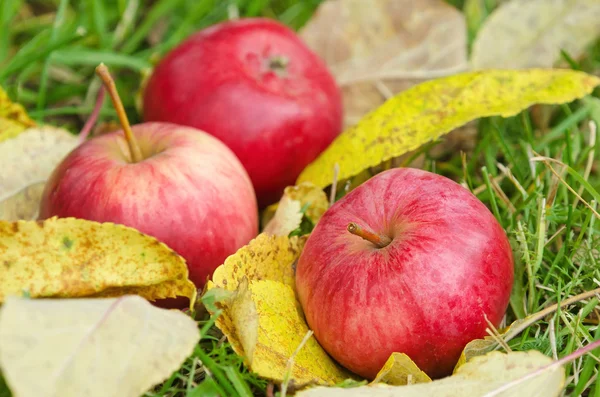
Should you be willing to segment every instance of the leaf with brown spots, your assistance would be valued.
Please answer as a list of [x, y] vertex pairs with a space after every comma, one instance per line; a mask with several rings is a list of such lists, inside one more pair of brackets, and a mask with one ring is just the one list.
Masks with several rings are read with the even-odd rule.
[[184, 296], [195, 302], [196, 288], [188, 278], [188, 270], [184, 259], [159, 241], [132, 228], [110, 223], [101, 223], [80, 219], [54, 217], [43, 222], [25, 221], [12, 222], [0, 221], [0, 303], [11, 295], [21, 296], [26, 295], [34, 298], [107, 297], [136, 294], [152, 300]]
[[14, 137], [29, 127], [34, 127], [36, 124], [28, 115], [22, 105], [12, 102], [4, 90], [0, 86], [0, 142]]
[[463, 71], [468, 68], [467, 55], [467, 35], [465, 19], [462, 13], [442, 0], [327, 0], [320, 5], [313, 17], [300, 31], [300, 36], [327, 64], [341, 89], [344, 106], [345, 127], [353, 125], [368, 112], [380, 105], [388, 98], [416, 84], [433, 78]]
[[[295, 293], [294, 264], [301, 252], [306, 238], [268, 235], [263, 233], [225, 261], [214, 273], [212, 279], [207, 285], [207, 291], [213, 291], [217, 288], [233, 292], [216, 305], [223, 311], [216, 320], [216, 325], [227, 337], [235, 352], [242, 356], [251, 370], [260, 376], [281, 383], [286, 375], [289, 361], [308, 331], [308, 327]], [[312, 336], [294, 357], [290, 380], [297, 385], [310, 383], [323, 384], [333, 384], [352, 376], [328, 356]]]
[[[463, 366], [452, 376], [430, 382], [401, 386], [392, 386], [380, 384], [352, 388], [318, 387], [312, 388], [296, 393], [296, 397], [368, 397], [422, 397], [426, 396], [447, 397], [465, 396], [476, 397], [492, 396], [513, 397], [527, 396], [532, 397], [557, 397], [561, 394], [565, 381], [565, 375], [564, 368], [559, 365], [549, 367], [553, 362], [552, 358], [532, 349], [531, 351], [510, 353], [492, 352], [474, 359]], [[541, 370], [536, 376], [525, 377], [537, 370]], [[514, 380], [514, 384], [507, 385]], [[501, 390], [506, 385], [506, 390]]]
[[118, 298], [94, 299], [65, 299], [33, 300], [10, 297], [0, 309], [0, 368], [14, 396], [27, 397], [39, 396], [54, 397], [97, 397], [101, 396], [124, 397], [138, 397], [169, 377], [193, 351], [200, 338], [198, 327], [194, 320], [180, 311], [159, 309], [138, 296], [125, 296]]
[[554, 104], [567, 103], [591, 93], [594, 88], [600, 84], [600, 78], [585, 73], [569, 70], [534, 69], [530, 70], [491, 70], [465, 73], [425, 82], [400, 93], [364, 117], [358, 124], [339, 135], [325, 151], [302, 171], [296, 183], [309, 181], [321, 187], [331, 184], [335, 163], [339, 165], [339, 179], [350, 178], [373, 166], [411, 151], [475, 119], [496, 115], [506, 117], [515, 115], [534, 104]]
[[232, 291], [237, 290], [242, 279], [255, 280], [273, 280], [289, 286], [295, 290], [295, 272], [294, 265], [302, 250], [306, 241], [306, 237], [297, 237], [277, 236], [261, 233], [247, 245], [241, 248], [234, 254], [230, 256], [214, 271], [210, 285]]

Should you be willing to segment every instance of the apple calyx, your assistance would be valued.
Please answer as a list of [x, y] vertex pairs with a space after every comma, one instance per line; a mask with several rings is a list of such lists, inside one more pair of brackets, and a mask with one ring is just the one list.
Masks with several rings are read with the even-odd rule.
[[140, 147], [135, 137], [132, 132], [130, 124], [126, 114], [121, 100], [116, 88], [115, 82], [111, 76], [109, 71], [105, 64], [102, 63], [96, 67], [96, 73], [101, 79], [110, 96], [115, 109], [124, 132], [125, 137], [131, 153], [131, 162], [136, 163], [144, 160]]
[[287, 57], [283, 56], [276, 55], [269, 58], [268, 61], [268, 69], [273, 72], [277, 75], [281, 77], [287, 77], [287, 68], [289, 63], [289, 59]]
[[391, 243], [392, 239], [387, 236], [377, 234], [363, 228], [356, 223], [352, 222], [353, 223], [348, 224], [347, 229], [349, 232], [366, 240], [370, 242], [379, 248], [383, 248]]

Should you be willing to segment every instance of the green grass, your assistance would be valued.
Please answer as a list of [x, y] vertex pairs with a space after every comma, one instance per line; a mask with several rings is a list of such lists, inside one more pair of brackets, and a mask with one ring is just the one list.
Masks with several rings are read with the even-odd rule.
[[[511, 301], [505, 320], [505, 325], [585, 291], [600, 287], [600, 221], [590, 208], [597, 209], [600, 198], [600, 135], [591, 147], [588, 123], [592, 119], [600, 126], [600, 89], [593, 96], [567, 105], [535, 107], [508, 119], [494, 117], [480, 120], [475, 148], [463, 157], [455, 151], [431, 151], [432, 145], [426, 145], [424, 167], [465, 184], [487, 205], [507, 232], [515, 253], [516, 275]], [[0, 35], [0, 84], [38, 120], [64, 126], [76, 132], [81, 128], [93, 106], [99, 82], [94, 79], [93, 69], [101, 60], [111, 67], [121, 92], [136, 93], [144, 75], [159, 57], [195, 30], [227, 18], [234, 6], [240, 16], [266, 16], [278, 19], [297, 29], [304, 24], [320, 1], [266, 0], [158, 0], [149, 2], [120, 0], [39, 0], [35, 1], [3, 0], [0, 4], [0, 31], [9, 33]], [[163, 384], [148, 392], [146, 396], [264, 395], [268, 383], [249, 372], [214, 325], [215, 318], [201, 311], [193, 314], [202, 330], [202, 340], [186, 363]], [[513, 351], [536, 349], [550, 356], [563, 357], [600, 337], [598, 299], [594, 297], [565, 307], [530, 326], [507, 343]], [[566, 394], [600, 396], [599, 351], [576, 360], [567, 366]], [[496, 0], [448, 1], [460, 9], [466, 9], [471, 41], [484, 18], [498, 5]], [[573, 68], [597, 74], [600, 70], [600, 42], [596, 42], [579, 64], [564, 53], [565, 61]], [[140, 120], [133, 96], [122, 96], [132, 123]], [[530, 159], [538, 155], [558, 160], [570, 168], [553, 165], [560, 179], [548, 168], [552, 165]], [[107, 100], [99, 119], [115, 120], [114, 112]], [[298, 233], [304, 233], [311, 225], [306, 219]], [[206, 306], [214, 304], [215, 296], [204, 297]], [[0, 396], [9, 395], [0, 378]], [[542, 113], [547, 114], [548, 124], [543, 123]], [[589, 158], [593, 167], [587, 173]], [[437, 145], [444, 148], [444, 138]]]

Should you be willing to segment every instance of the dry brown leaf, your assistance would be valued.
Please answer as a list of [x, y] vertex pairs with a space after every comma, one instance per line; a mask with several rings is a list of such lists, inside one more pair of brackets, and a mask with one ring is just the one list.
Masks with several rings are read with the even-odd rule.
[[383, 383], [396, 386], [411, 384], [431, 382], [431, 378], [426, 374], [404, 353], [393, 353], [370, 384]]
[[119, 298], [67, 300], [63, 299], [37, 300], [9, 298], [0, 309], [0, 367], [14, 397], [76, 397], [87, 396], [138, 397], [152, 387], [168, 378], [192, 352], [200, 337], [196, 322], [182, 312], [156, 308], [140, 297], [133, 295]]
[[346, 127], [353, 125], [364, 115], [381, 104], [387, 99], [419, 82], [430, 79], [467, 70], [467, 46], [466, 25], [464, 17], [459, 11], [441, 0], [370, 0], [328, 0], [320, 5], [316, 13], [299, 34], [303, 39], [327, 64], [342, 88]]
[[600, 35], [600, 1], [596, 0], [514, 0], [501, 5], [485, 21], [474, 42], [471, 60], [473, 67], [478, 68], [514, 69], [540, 67], [552, 67], [561, 57], [560, 51], [564, 50], [573, 58], [581, 57], [587, 46]]
[[36, 124], [28, 115], [22, 105], [12, 102], [4, 90], [0, 86], [0, 142], [14, 137], [29, 127], [34, 127]]
[[161, 242], [132, 228], [110, 223], [99, 223], [81, 219], [53, 217], [42, 222], [26, 221], [10, 222], [0, 221], [0, 303], [8, 296], [21, 296], [25, 294], [34, 298], [104, 296], [119, 296], [127, 294], [137, 294], [152, 300], [184, 296], [195, 302], [196, 288], [188, 278], [188, 271], [185, 260]]
[[0, 142], [0, 200], [17, 193], [28, 186], [41, 182], [45, 182], [58, 164], [68, 153], [78, 145], [78, 137], [63, 129], [45, 126], [40, 128], [31, 128], [24, 131], [14, 138]]
[[38, 182], [24, 188], [16, 193], [5, 197], [0, 197], [0, 220], [12, 221], [23, 220], [34, 220], [38, 218], [39, 208], [40, 202], [45, 185], [45, 182]]
[[[404, 386], [372, 385], [353, 388], [339, 388], [317, 387], [296, 393], [297, 397], [360, 397], [364, 396], [383, 397], [422, 397], [426, 396], [447, 397], [465, 396], [474, 397], [483, 397], [509, 382], [520, 378], [542, 367], [551, 364], [553, 360], [537, 351], [508, 353], [492, 352], [484, 356], [477, 357], [462, 366], [455, 375], [430, 382]], [[530, 378], [506, 390], [492, 395], [504, 397], [554, 397], [560, 395], [565, 382], [565, 376], [564, 369], [559, 366], [541, 372], [538, 376]]]
[[270, 206], [263, 212], [262, 221], [266, 225], [263, 232], [275, 235], [287, 235], [300, 226], [303, 217], [301, 210], [305, 207], [305, 215], [316, 225], [329, 206], [327, 197], [322, 189], [310, 182], [306, 182], [298, 185], [286, 187], [280, 202]]

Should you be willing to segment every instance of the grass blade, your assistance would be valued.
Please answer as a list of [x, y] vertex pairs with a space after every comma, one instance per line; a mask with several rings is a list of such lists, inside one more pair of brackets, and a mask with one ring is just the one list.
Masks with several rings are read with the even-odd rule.
[[20, 6], [21, 0], [3, 0], [0, 6], [0, 62], [4, 60], [7, 57], [10, 46], [10, 29], [9, 29], [12, 19]]
[[121, 48], [121, 53], [130, 54], [137, 50], [141, 42], [145, 39], [152, 28], [161, 17], [166, 15], [173, 9], [181, 4], [182, 0], [160, 0], [149, 10], [147, 16], [140, 25], [135, 30], [133, 34], [124, 44]]
[[[39, 111], [45, 108], [46, 104], [46, 96], [48, 83], [49, 69], [52, 62], [52, 52], [45, 60], [40, 79], [39, 91], [36, 109]], [[60, 0], [55, 19], [52, 28], [50, 36], [49, 43], [51, 45], [55, 43], [61, 29], [64, 24], [66, 10], [69, 4], [69, 0]]]
[[62, 47], [81, 38], [82, 34], [76, 33], [60, 39], [52, 44], [48, 44], [49, 37], [47, 29], [40, 33], [26, 45], [22, 47], [20, 51], [13, 57], [6, 67], [0, 70], [0, 82], [9, 75], [40, 59], [44, 58], [57, 49]]
[[236, 390], [240, 396], [245, 397], [252, 397], [252, 392], [248, 386], [243, 380], [237, 371], [231, 366], [224, 367], [225, 374], [231, 382]]
[[131, 56], [109, 51], [102, 51], [83, 49], [63, 49], [55, 52], [54, 57], [55, 61], [67, 65], [83, 65], [96, 66], [101, 63], [105, 63], [107, 66], [131, 68], [137, 71], [141, 71], [151, 67], [149, 63], [141, 59]]
[[106, 26], [106, 14], [104, 6], [104, 2], [101, 0], [89, 0], [89, 6], [91, 9], [92, 19], [95, 33], [97, 34], [99, 39], [101, 48], [107, 48], [109, 45], [109, 37]]

